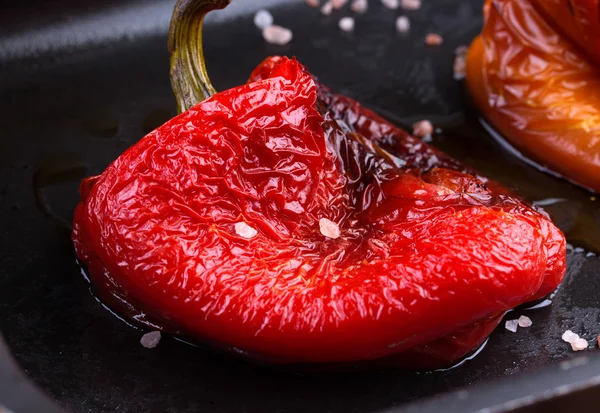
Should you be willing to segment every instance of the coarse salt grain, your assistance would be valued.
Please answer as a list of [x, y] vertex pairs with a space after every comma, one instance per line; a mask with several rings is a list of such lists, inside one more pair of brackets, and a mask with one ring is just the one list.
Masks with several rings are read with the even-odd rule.
[[269, 11], [265, 10], [260, 10], [255, 14], [254, 19], [254, 24], [261, 30], [266, 28], [272, 25], [274, 21], [273, 17]]
[[455, 54], [461, 54], [465, 55], [468, 51], [468, 46], [464, 45], [459, 45], [455, 50]]
[[320, 10], [322, 14], [327, 16], [331, 14], [333, 10], [333, 5], [331, 1], [328, 1], [324, 3]]
[[438, 46], [442, 44], [443, 42], [443, 38], [439, 34], [433, 33], [429, 33], [425, 38], [425, 44], [429, 46]]
[[305, 0], [305, 4], [309, 6], [310, 7], [318, 8], [320, 5], [320, 1], [318, 0]]
[[415, 137], [422, 138], [429, 136], [433, 133], [433, 126], [430, 121], [426, 120], [422, 120], [413, 124], [413, 134]]
[[521, 315], [518, 320], [518, 323], [519, 327], [526, 328], [530, 327], [533, 324], [531, 319], [529, 317]]
[[334, 10], [338, 10], [345, 6], [347, 4], [348, 0], [331, 0], [332, 7]]
[[456, 56], [453, 65], [453, 78], [456, 80], [463, 80], [466, 76], [466, 60], [464, 56]]
[[518, 320], [507, 320], [505, 323], [505, 329], [511, 332], [516, 333], [518, 326]]
[[321, 218], [319, 222], [320, 231], [322, 235], [329, 238], [336, 239], [340, 237], [341, 233], [338, 225], [334, 222], [326, 218]]
[[368, 8], [368, 4], [367, 0], [353, 0], [351, 4], [351, 10], [356, 13], [364, 13], [366, 12]]
[[257, 235], [257, 230], [250, 226], [244, 222], [239, 222], [235, 224], [235, 232], [240, 236], [247, 239], [251, 239]]
[[570, 343], [575, 337], [579, 337], [570, 330], [566, 330], [563, 334], [562, 336], [562, 340], [568, 343]]
[[159, 343], [161, 339], [161, 333], [158, 331], [153, 331], [143, 335], [140, 340], [141, 345], [146, 348], [151, 349], [156, 347]]
[[453, 76], [455, 80], [461, 80], [465, 78], [466, 74], [466, 55], [469, 49], [465, 46], [459, 46], [455, 52], [455, 58], [453, 64]]
[[338, 24], [340, 29], [345, 32], [350, 32], [354, 30], [355, 24], [355, 20], [351, 17], [344, 17], [339, 20], [339, 24]]
[[293, 34], [291, 30], [275, 25], [267, 27], [263, 30], [263, 38], [269, 43], [277, 45], [285, 45], [289, 43], [293, 38]]
[[562, 340], [570, 344], [573, 351], [579, 351], [584, 350], [588, 347], [588, 343], [586, 339], [581, 338], [570, 330], [567, 330], [562, 336]]
[[400, 5], [403, 9], [408, 10], [417, 10], [421, 8], [421, 0], [401, 0]]
[[400, 33], [405, 33], [409, 31], [410, 29], [410, 21], [408, 17], [406, 16], [399, 16], [396, 21], [396, 30]]
[[393, 9], [397, 9], [400, 5], [399, 0], [381, 0], [381, 2], [386, 8]]
[[586, 340], [582, 338], [579, 338], [570, 343], [573, 351], [581, 351], [587, 349], [589, 344], [588, 344], [587, 340]]

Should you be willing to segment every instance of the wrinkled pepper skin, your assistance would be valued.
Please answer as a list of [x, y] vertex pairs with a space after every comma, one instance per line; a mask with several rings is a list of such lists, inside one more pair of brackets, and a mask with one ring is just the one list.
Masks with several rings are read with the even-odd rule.
[[[181, 334], [248, 358], [275, 363], [326, 363], [374, 361], [389, 365], [416, 368], [435, 368], [450, 364], [478, 346], [495, 327], [506, 310], [548, 294], [558, 286], [565, 272], [565, 238], [544, 213], [532, 208], [505, 189], [394, 126], [349, 98], [335, 95], [315, 80], [296, 60], [276, 57], [268, 59], [255, 70], [248, 84], [216, 94], [158, 128], [120, 156], [102, 175], [83, 181], [80, 202], [75, 213], [73, 239], [78, 257], [87, 267], [98, 296], [122, 313], [165, 331]], [[319, 230], [319, 220], [326, 217], [339, 225], [342, 235], [337, 239], [326, 238]], [[238, 235], [233, 226], [242, 221], [258, 231], [250, 240]]]
[[533, 0], [534, 4], [550, 24], [580, 48], [587, 57], [593, 61], [596, 66], [600, 64], [600, 0]]
[[484, 8], [484, 27], [480, 36], [472, 43], [467, 56], [467, 85], [474, 102], [485, 118], [510, 142], [524, 154], [575, 182], [596, 192], [600, 191], [600, 71], [597, 65], [600, 61], [600, 26], [598, 1], [582, 0], [488, 0]]

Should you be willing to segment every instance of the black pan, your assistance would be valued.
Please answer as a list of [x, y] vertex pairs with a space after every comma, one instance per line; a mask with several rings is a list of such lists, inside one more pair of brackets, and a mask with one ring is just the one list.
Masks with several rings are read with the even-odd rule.
[[[299, 0], [235, 1], [226, 11], [211, 15], [205, 34], [208, 69], [218, 90], [243, 83], [253, 67], [269, 54], [294, 55], [336, 91], [355, 98], [404, 126], [426, 117], [441, 128], [433, 143], [488, 175], [512, 187], [532, 201], [543, 200], [571, 242], [568, 276], [550, 305], [536, 310], [519, 310], [506, 317], [527, 314], [535, 324], [512, 334], [500, 327], [477, 357], [450, 371], [417, 374], [393, 370], [314, 374], [300, 374], [257, 366], [191, 346], [166, 336], [155, 350], [145, 349], [138, 343], [143, 331], [124, 323], [95, 300], [77, 265], [69, 236], [69, 222], [78, 199], [77, 188], [80, 177], [101, 172], [116, 157], [145, 134], [175, 114], [175, 104], [169, 84], [166, 33], [173, 1], [26, 1], [0, 12], [0, 225], [0, 328], [8, 346], [0, 345], [0, 402], [16, 413], [59, 411], [54, 403], [74, 412], [433, 412], [577, 411], [577, 405], [594, 409], [599, 397], [600, 359], [593, 349], [575, 355], [560, 337], [569, 328], [593, 342], [600, 332], [600, 259], [591, 252], [600, 245], [600, 204], [586, 191], [544, 173], [518, 159], [484, 131], [466, 103], [461, 84], [452, 79], [454, 48], [470, 41], [480, 30], [482, 1], [424, 0], [422, 10], [407, 13], [412, 21], [411, 33], [398, 35], [393, 27], [398, 12], [390, 12], [373, 0], [368, 14], [358, 17], [355, 33], [341, 33], [336, 21], [349, 10], [325, 18]], [[289, 46], [279, 47], [265, 44], [252, 22], [252, 13], [266, 3], [279, 24], [292, 28], [295, 38]], [[429, 30], [443, 34], [444, 45], [428, 49], [422, 40]]]

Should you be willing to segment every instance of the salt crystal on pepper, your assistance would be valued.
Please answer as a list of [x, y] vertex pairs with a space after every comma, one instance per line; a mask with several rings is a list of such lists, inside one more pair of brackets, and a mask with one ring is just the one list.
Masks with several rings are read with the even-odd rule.
[[334, 222], [326, 218], [321, 218], [319, 222], [320, 230], [321, 234], [329, 238], [336, 239], [341, 236], [341, 232], [338, 225]]
[[247, 239], [251, 239], [257, 235], [257, 230], [250, 226], [244, 222], [239, 222], [235, 224], [235, 232], [240, 236]]

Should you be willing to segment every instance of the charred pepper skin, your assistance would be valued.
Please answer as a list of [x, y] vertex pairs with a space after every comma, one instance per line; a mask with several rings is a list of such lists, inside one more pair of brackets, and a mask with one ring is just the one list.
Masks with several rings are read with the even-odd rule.
[[525, 155], [578, 184], [596, 192], [600, 191], [600, 69], [600, 35], [599, 4], [598, 0], [487, 0], [484, 9], [484, 29], [471, 45], [467, 57], [466, 83], [476, 106], [497, 131]]
[[[333, 94], [315, 80], [299, 62], [286, 58], [271, 58], [258, 67], [248, 84], [217, 94], [166, 123], [120, 156], [103, 174], [82, 183], [81, 200], [75, 212], [73, 238], [78, 258], [88, 267], [90, 278], [101, 298], [120, 311], [163, 330], [183, 334], [250, 358], [275, 363], [322, 363], [380, 361], [390, 365], [431, 368], [449, 364], [475, 348], [486, 337], [505, 311], [548, 294], [560, 283], [565, 271], [565, 238], [544, 213], [534, 209], [496, 183], [486, 180], [437, 150], [412, 137], [350, 99]], [[330, 240], [318, 231], [321, 217], [338, 223], [342, 236]], [[244, 222], [258, 232], [250, 240], [235, 233], [235, 223]]]

